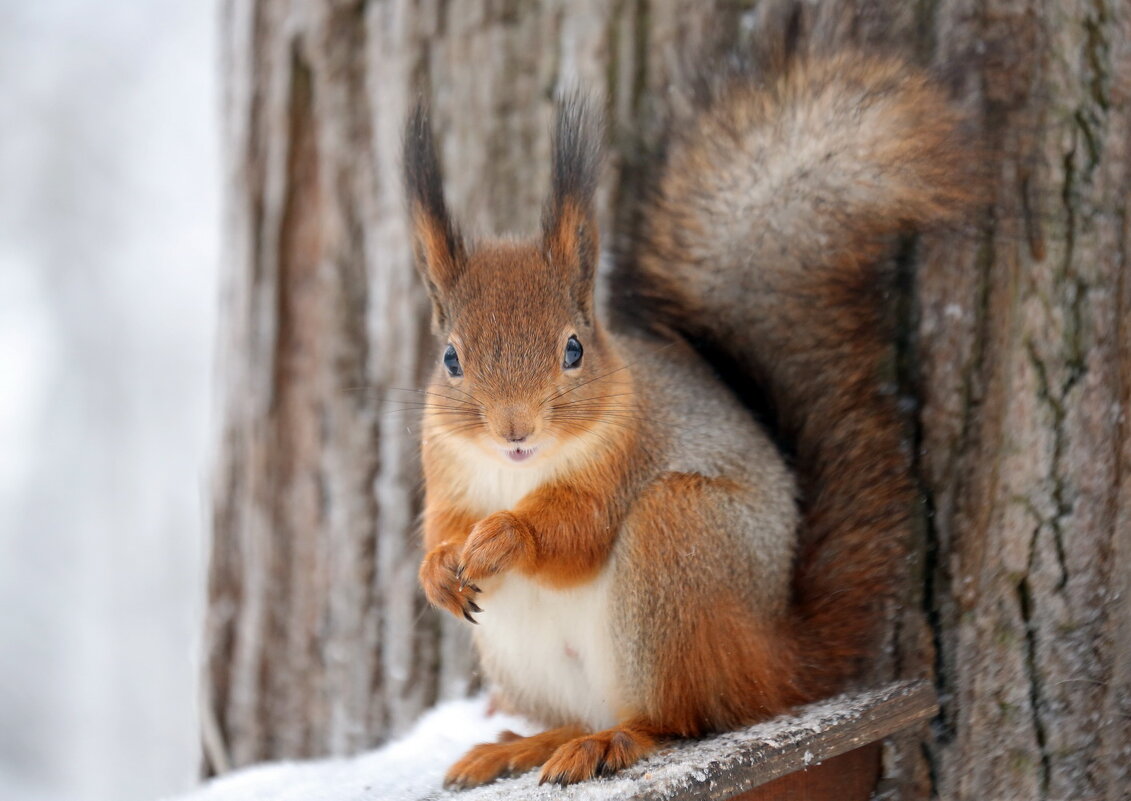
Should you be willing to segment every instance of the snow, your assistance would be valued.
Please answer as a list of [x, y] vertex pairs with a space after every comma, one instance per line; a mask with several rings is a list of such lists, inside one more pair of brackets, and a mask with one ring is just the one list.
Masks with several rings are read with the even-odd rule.
[[506, 728], [521, 734], [534, 734], [539, 728], [521, 718], [500, 714], [488, 715], [486, 697], [447, 702], [428, 712], [405, 737], [382, 748], [356, 757], [302, 762], [271, 763], [246, 769], [210, 782], [197, 791], [182, 797], [181, 801], [244, 801], [248, 799], [270, 799], [274, 801], [347, 801], [354, 799], [394, 801], [425, 798], [440, 791], [445, 769], [475, 743], [495, 739]]
[[[460, 801], [501, 801], [505, 799], [531, 801], [609, 801], [634, 798], [665, 799], [687, 796], [688, 791], [734, 783], [736, 775], [751, 776], [770, 755], [793, 754], [786, 770], [796, 770], [833, 755], [819, 740], [832, 728], [851, 725], [867, 718], [880, 704], [912, 698], [918, 690], [914, 684], [901, 684], [862, 694], [833, 699], [803, 708], [797, 715], [778, 718], [749, 728], [694, 742], [682, 742], [667, 747], [617, 775], [563, 788], [537, 785], [537, 771], [472, 790], [449, 792], [442, 788], [443, 774], [473, 744], [493, 740], [506, 728], [521, 734], [532, 734], [540, 728], [520, 718], [497, 714], [488, 716], [486, 698], [447, 702], [431, 710], [405, 737], [382, 748], [354, 757], [301, 762], [272, 763], [249, 768], [214, 780], [193, 792], [169, 801]], [[920, 700], [909, 707], [931, 712]]]

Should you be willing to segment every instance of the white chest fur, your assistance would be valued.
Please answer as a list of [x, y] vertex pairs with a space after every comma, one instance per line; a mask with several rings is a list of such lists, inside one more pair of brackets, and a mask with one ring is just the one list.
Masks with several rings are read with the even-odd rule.
[[487, 672], [521, 708], [540, 711], [559, 722], [580, 722], [596, 729], [611, 727], [623, 702], [618, 693], [616, 653], [611, 642], [609, 611], [610, 564], [595, 580], [579, 587], [562, 590], [548, 589], [520, 575], [510, 574], [500, 577], [482, 599], [483, 609], [474, 636]]
[[445, 442], [436, 458], [451, 460], [453, 468], [448, 473], [449, 486], [469, 510], [485, 516], [500, 510], [510, 509], [531, 492], [544, 485], [551, 483], [581, 466], [593, 455], [593, 445], [584, 437], [578, 436], [555, 448], [552, 454], [538, 453], [529, 462], [517, 465], [505, 463], [501, 456], [487, 452], [483, 446], [473, 441], [454, 439]]
[[556, 464], [536, 464], [522, 467], [498, 464], [493, 461], [481, 458], [474, 463], [473, 479], [468, 481], [465, 491], [467, 503], [485, 516], [494, 512], [512, 508], [525, 496], [552, 478]]
[[[618, 692], [616, 652], [612, 645], [609, 594], [613, 567], [611, 561], [593, 581], [565, 590], [551, 589], [517, 573], [507, 573], [483, 583], [483, 594], [476, 599], [483, 609], [473, 633], [486, 673], [520, 709], [549, 718], [552, 723], [578, 722], [599, 730], [613, 725], [623, 704]], [[443, 444], [447, 455], [458, 468], [449, 473], [468, 510], [483, 517], [500, 510], [511, 509], [534, 490], [568, 473], [593, 454], [593, 444], [576, 436], [549, 454], [538, 454], [529, 462], [518, 466], [504, 463], [475, 443], [454, 438]]]

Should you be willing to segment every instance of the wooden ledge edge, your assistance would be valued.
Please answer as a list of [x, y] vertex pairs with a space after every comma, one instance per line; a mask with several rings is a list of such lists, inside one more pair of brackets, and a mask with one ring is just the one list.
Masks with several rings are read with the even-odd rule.
[[781, 717], [743, 730], [680, 747], [678, 762], [694, 760], [694, 752], [700, 748], [715, 748], [725, 744], [730, 752], [689, 773], [690, 780], [681, 788], [647, 786], [647, 774], [642, 778], [643, 784], [632, 798], [641, 801], [723, 801], [767, 783], [883, 739], [915, 724], [933, 718], [939, 710], [934, 686], [925, 679], [899, 682], [871, 691], [843, 695], [804, 707], [793, 715]]
[[700, 740], [675, 743], [614, 776], [564, 787], [536, 784], [537, 771], [458, 793], [440, 790], [424, 797], [430, 801], [495, 801], [520, 799], [524, 801], [593, 801], [725, 801], [785, 776], [878, 741], [894, 733], [935, 716], [938, 708], [934, 686], [925, 680], [896, 682], [873, 690], [842, 695], [801, 708], [792, 715], [779, 717], [736, 732], [725, 733]]

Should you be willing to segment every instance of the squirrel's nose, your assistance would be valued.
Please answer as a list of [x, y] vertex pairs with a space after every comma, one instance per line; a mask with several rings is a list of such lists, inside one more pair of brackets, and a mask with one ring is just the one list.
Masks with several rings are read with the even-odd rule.
[[494, 418], [492, 427], [496, 436], [511, 446], [516, 446], [524, 442], [534, 435], [536, 427], [536, 421], [528, 409], [517, 404], [499, 408]]

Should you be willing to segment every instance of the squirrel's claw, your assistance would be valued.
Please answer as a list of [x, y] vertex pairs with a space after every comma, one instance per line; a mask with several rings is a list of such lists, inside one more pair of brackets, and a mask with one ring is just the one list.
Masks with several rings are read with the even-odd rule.
[[478, 621], [472, 615], [473, 613], [477, 614], [483, 611], [481, 607], [476, 602], [470, 598], [462, 595], [466, 590], [462, 584], [460, 588], [462, 605], [460, 610], [464, 618], [469, 622], [478, 626]]
[[454, 571], [456, 579], [460, 582], [459, 586], [461, 592], [469, 588], [476, 593], [480, 593], [481, 589], [475, 584], [464, 579], [464, 563], [461, 562], [455, 566]]
[[459, 609], [465, 619], [472, 624], [478, 625], [478, 621], [473, 617], [473, 613], [480, 613], [484, 610], [467, 595], [468, 585], [460, 584], [458, 594], [460, 605]]
[[471, 598], [472, 590], [477, 593], [479, 589], [468, 582], [461, 581], [456, 547], [450, 543], [444, 543], [430, 551], [423, 560], [419, 573], [420, 581], [429, 603], [458, 617], [462, 617], [474, 624], [478, 623], [471, 614], [483, 611]]

